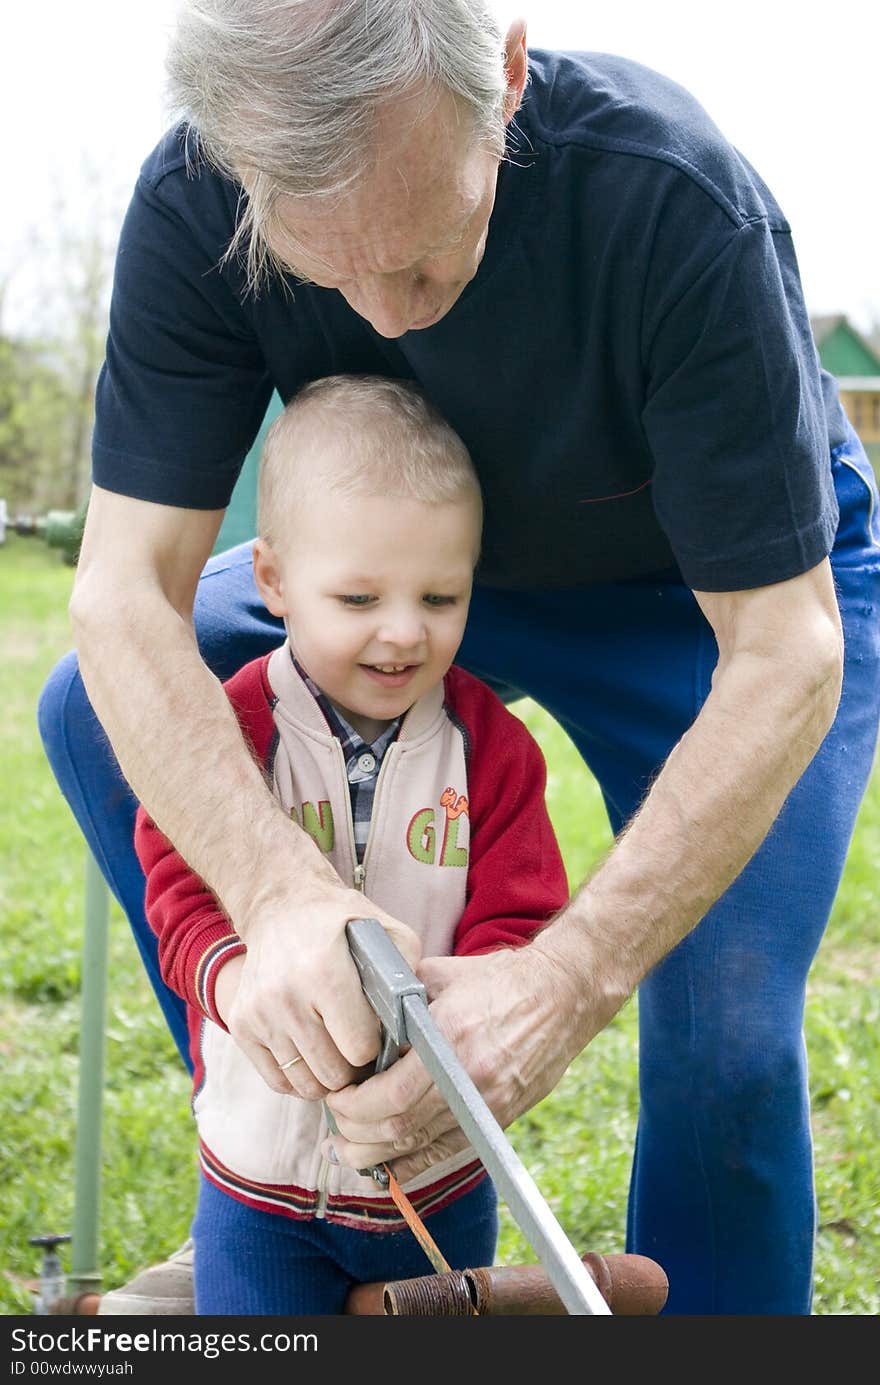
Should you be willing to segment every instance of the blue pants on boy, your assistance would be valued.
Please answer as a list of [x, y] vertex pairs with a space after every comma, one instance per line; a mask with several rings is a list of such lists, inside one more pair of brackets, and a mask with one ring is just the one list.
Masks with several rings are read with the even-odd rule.
[[[394, 1232], [370, 1232], [316, 1219], [296, 1220], [250, 1207], [224, 1194], [202, 1176], [193, 1228], [196, 1314], [214, 1316], [270, 1315], [275, 1316], [341, 1315], [352, 1286], [363, 1283], [384, 1283], [433, 1274], [431, 1263], [408, 1227]], [[491, 1181], [487, 1178], [463, 1197], [427, 1218], [427, 1226], [452, 1269], [494, 1264], [497, 1233], [497, 1198]]]
[[[758, 853], [703, 921], [645, 981], [639, 991], [640, 1110], [628, 1215], [627, 1249], [658, 1259], [670, 1279], [667, 1312], [701, 1314], [804, 1314], [810, 1312], [815, 1221], [808, 1085], [802, 1030], [806, 976], [830, 914], [875, 751], [880, 703], [880, 555], [877, 490], [870, 466], [855, 435], [831, 459], [842, 516], [832, 560], [846, 639], [845, 683], [837, 719]], [[458, 661], [510, 696], [530, 695], [566, 729], [600, 785], [616, 833], [634, 812], [668, 753], [692, 722], [708, 693], [717, 651], [711, 630], [689, 590], [673, 579], [615, 583], [579, 592], [476, 591]], [[131, 844], [135, 805], [90, 709], [71, 654], [56, 667], [43, 692], [39, 714], [44, 745], [55, 775], [132, 929], [171, 1030], [187, 1063], [184, 1005], [165, 989], [158, 975], [155, 940], [143, 916], [143, 878]], [[200, 647], [209, 666], [222, 678], [278, 642], [282, 632], [258, 601], [251, 577], [249, 544], [211, 559], [200, 584], [195, 617]]]

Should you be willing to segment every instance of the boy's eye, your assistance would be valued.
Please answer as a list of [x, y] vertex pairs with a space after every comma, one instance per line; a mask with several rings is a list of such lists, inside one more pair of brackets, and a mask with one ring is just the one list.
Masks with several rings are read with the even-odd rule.
[[430, 606], [441, 606], [454, 605], [457, 598], [450, 595], [443, 595], [431, 593], [424, 594], [423, 601]]
[[375, 599], [371, 594], [340, 594], [338, 598], [343, 605], [354, 607], [362, 607], [372, 603]]

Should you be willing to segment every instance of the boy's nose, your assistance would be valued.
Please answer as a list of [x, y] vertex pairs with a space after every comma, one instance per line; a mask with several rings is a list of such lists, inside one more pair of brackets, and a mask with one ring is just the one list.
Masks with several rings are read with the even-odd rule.
[[425, 638], [425, 624], [420, 612], [401, 610], [394, 613], [388, 613], [377, 634], [379, 641], [393, 650], [412, 652], [422, 644]]

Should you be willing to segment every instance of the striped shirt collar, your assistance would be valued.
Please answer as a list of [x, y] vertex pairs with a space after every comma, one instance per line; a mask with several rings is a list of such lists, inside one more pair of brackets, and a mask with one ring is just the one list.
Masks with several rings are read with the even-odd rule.
[[386, 752], [398, 734], [402, 718], [395, 718], [370, 744], [350, 725], [298, 662], [291, 647], [290, 656], [294, 668], [315, 700], [327, 722], [331, 733], [340, 743], [348, 779], [355, 846], [358, 862], [362, 862], [368, 837], [374, 796], [381, 765]]
[[299, 663], [291, 647], [290, 657], [296, 671], [318, 704], [332, 732], [341, 742], [346, 759], [364, 749], [369, 749], [379, 760], [399, 732], [402, 717], [394, 718], [373, 742], [366, 742], [342, 715]]

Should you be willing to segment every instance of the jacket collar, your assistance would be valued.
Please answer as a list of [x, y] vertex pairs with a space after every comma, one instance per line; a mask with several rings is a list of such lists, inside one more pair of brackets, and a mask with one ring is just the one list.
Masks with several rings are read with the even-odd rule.
[[[279, 702], [274, 712], [312, 735], [331, 741], [334, 737], [315, 699], [296, 669], [290, 654], [289, 642], [285, 640], [284, 644], [272, 653], [268, 661], [267, 674], [270, 685]], [[444, 688], [442, 683], [430, 690], [411, 707], [403, 717], [396, 743], [418, 741], [431, 732], [442, 712], [444, 701]]]

